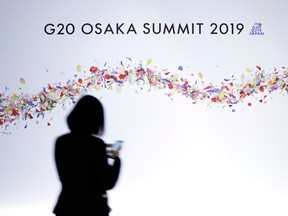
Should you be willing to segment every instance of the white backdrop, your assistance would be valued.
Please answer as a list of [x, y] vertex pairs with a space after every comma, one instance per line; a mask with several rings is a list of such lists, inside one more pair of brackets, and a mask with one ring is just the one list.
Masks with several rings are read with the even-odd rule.
[[[268, 73], [287, 64], [287, 40], [288, 32], [285, 22], [288, 18], [286, 11], [288, 4], [284, 1], [242, 1], [237, 2], [225, 1], [137, 1], [106, 2], [94, 1], [54, 1], [44, 2], [28, 0], [24, 1], [2, 1], [0, 9], [1, 45], [0, 53], [1, 65], [0, 91], [8, 95], [24, 93], [32, 94], [48, 84], [74, 79], [76, 73], [79, 77], [93, 65], [103, 66], [106, 62], [113, 67], [119, 65], [121, 60], [126, 65], [132, 62], [125, 57], [131, 58], [135, 63], [152, 59], [151, 68], [165, 69], [195, 81], [197, 74], [201, 72], [206, 83], [219, 83], [234, 74], [239, 77], [249, 68], [260, 66]], [[288, 187], [288, 167], [286, 134], [287, 114], [287, 94], [273, 93], [267, 104], [260, 103], [254, 98], [249, 98], [235, 107], [236, 113], [227, 107], [222, 109], [222, 105], [208, 107], [206, 102], [192, 104], [191, 99], [180, 95], [175, 95], [172, 101], [162, 90], [151, 90], [145, 85], [142, 91], [139, 86], [126, 84], [121, 91], [103, 89], [90, 92], [102, 100], [105, 111], [107, 126], [103, 139], [109, 143], [122, 138], [125, 142], [122, 152], [123, 167], [117, 187], [109, 193], [112, 215], [200, 215], [287, 215]], [[21, 215], [50, 215], [57, 199], [60, 187], [53, 159], [54, 142], [57, 136], [67, 132], [65, 119], [72, 106], [66, 103], [67, 109], [55, 108], [36, 124], [35, 121], [20, 121], [16, 126], [10, 125], [7, 131], [2, 125], [0, 140], [0, 215], [8, 216]], [[202, 34], [158, 34], [143, 34], [142, 24], [147, 23], [204, 23]], [[100, 23], [104, 26], [108, 24], [124, 23], [127, 27], [133, 22], [138, 34], [96, 34], [84, 35], [79, 29], [83, 23]], [[245, 27], [241, 34], [211, 35], [210, 23], [243, 23]], [[72, 23], [76, 28], [75, 33], [71, 35], [46, 35], [43, 27], [48, 23]], [[261, 21], [264, 35], [249, 35], [252, 25]], [[82, 72], [77, 72], [76, 65], [81, 65]], [[24, 78], [27, 84], [21, 84], [19, 78]], [[180, 72], [177, 66], [182, 66], [186, 69]], [[246, 106], [249, 101], [253, 106]], [[192, 79], [190, 73], [196, 74]]]

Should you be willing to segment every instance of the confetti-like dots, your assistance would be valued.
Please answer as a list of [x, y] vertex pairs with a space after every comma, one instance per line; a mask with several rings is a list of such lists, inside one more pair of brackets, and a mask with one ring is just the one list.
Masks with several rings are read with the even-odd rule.
[[200, 71], [198, 74], [200, 79], [202, 80], [203, 79], [203, 75]]
[[20, 78], [20, 83], [22, 84], [26, 84], [26, 82], [24, 78]]
[[82, 71], [81, 66], [82, 65], [77, 65], [76, 68], [77, 72], [81, 72]]
[[[50, 113], [56, 106], [60, 106], [65, 110], [65, 104], [74, 104], [79, 96], [85, 94], [102, 89], [116, 90], [118, 92], [121, 87], [134, 84], [140, 88], [149, 92], [153, 89], [163, 91], [164, 94], [172, 99], [173, 95], [178, 94], [186, 98], [191, 100], [193, 105], [199, 102], [205, 103], [209, 106], [219, 105], [223, 108], [231, 108], [233, 113], [237, 110], [233, 107], [256, 95], [259, 103], [266, 104], [267, 100], [273, 97], [267, 97], [267, 93], [272, 94], [273, 92], [284, 93], [288, 93], [288, 68], [282, 67], [279, 71], [275, 68], [272, 72], [266, 73], [259, 65], [252, 69], [248, 68], [238, 81], [233, 74], [231, 77], [225, 77], [222, 82], [217, 84], [213, 83], [206, 84], [202, 73], [198, 72], [198, 77], [191, 73], [191, 81], [181, 76], [185, 73], [183, 66], [177, 66], [177, 72], [181, 71], [180, 75], [166, 69], [162, 70], [157, 67], [148, 67], [152, 62], [151, 58], [147, 60], [145, 67], [139, 62], [132, 66], [132, 60], [127, 58], [129, 61], [129, 65], [124, 65], [122, 61], [119, 65], [112, 68], [106, 62], [104, 66], [91, 66], [89, 69], [90, 73], [79, 73], [65, 83], [49, 84], [38, 91], [30, 94], [26, 94], [22, 93], [18, 94], [6, 95], [9, 89], [7, 86], [4, 92], [0, 92], [0, 128], [5, 130], [11, 125], [17, 125], [19, 122], [37, 118], [36, 123], [37, 125], [41, 119], [44, 119], [46, 113]], [[20, 78], [20, 85], [26, 84], [25, 78]], [[76, 68], [78, 72], [84, 67], [79, 65]], [[251, 101], [246, 103], [248, 107], [252, 107]], [[52, 118], [46, 123], [50, 127]], [[27, 122], [24, 127], [27, 128]]]
[[90, 71], [91, 73], [95, 73], [99, 71], [99, 69], [97, 67], [93, 66], [91, 68], [90, 66]]
[[152, 63], [152, 59], [148, 59], [146, 63], [147, 67], [148, 66]]

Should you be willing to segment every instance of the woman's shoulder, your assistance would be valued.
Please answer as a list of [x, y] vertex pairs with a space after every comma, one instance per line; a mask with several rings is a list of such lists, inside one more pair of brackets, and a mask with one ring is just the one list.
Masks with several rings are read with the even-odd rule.
[[71, 133], [66, 133], [68, 134], [64, 134], [57, 137], [56, 140], [58, 142], [70, 139], [72, 138]]
[[73, 142], [80, 141], [83, 143], [92, 143], [103, 144], [104, 146], [104, 142], [101, 138], [88, 134], [82, 134], [72, 133], [68, 133], [57, 137], [56, 141], [59, 142], [68, 142], [75, 141]]

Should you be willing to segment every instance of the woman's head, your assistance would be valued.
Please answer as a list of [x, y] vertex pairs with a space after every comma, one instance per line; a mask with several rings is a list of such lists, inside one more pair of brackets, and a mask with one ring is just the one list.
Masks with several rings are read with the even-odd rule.
[[104, 129], [104, 111], [102, 105], [98, 99], [90, 95], [85, 95], [79, 100], [72, 111], [69, 115], [67, 119], [68, 126], [71, 131], [71, 132], [82, 133], [87, 133], [91, 134], [100, 135], [103, 133]]

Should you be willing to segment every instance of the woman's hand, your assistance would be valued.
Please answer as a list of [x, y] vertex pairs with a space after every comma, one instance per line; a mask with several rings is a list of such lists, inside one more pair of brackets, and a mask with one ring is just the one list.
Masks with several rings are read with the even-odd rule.
[[118, 158], [119, 156], [119, 151], [112, 151], [112, 154], [114, 158]]
[[120, 153], [119, 153], [121, 148], [117, 151], [112, 150], [111, 147], [114, 145], [112, 144], [106, 144], [106, 148], [109, 148], [110, 150], [108, 156], [110, 158], [118, 158]]

